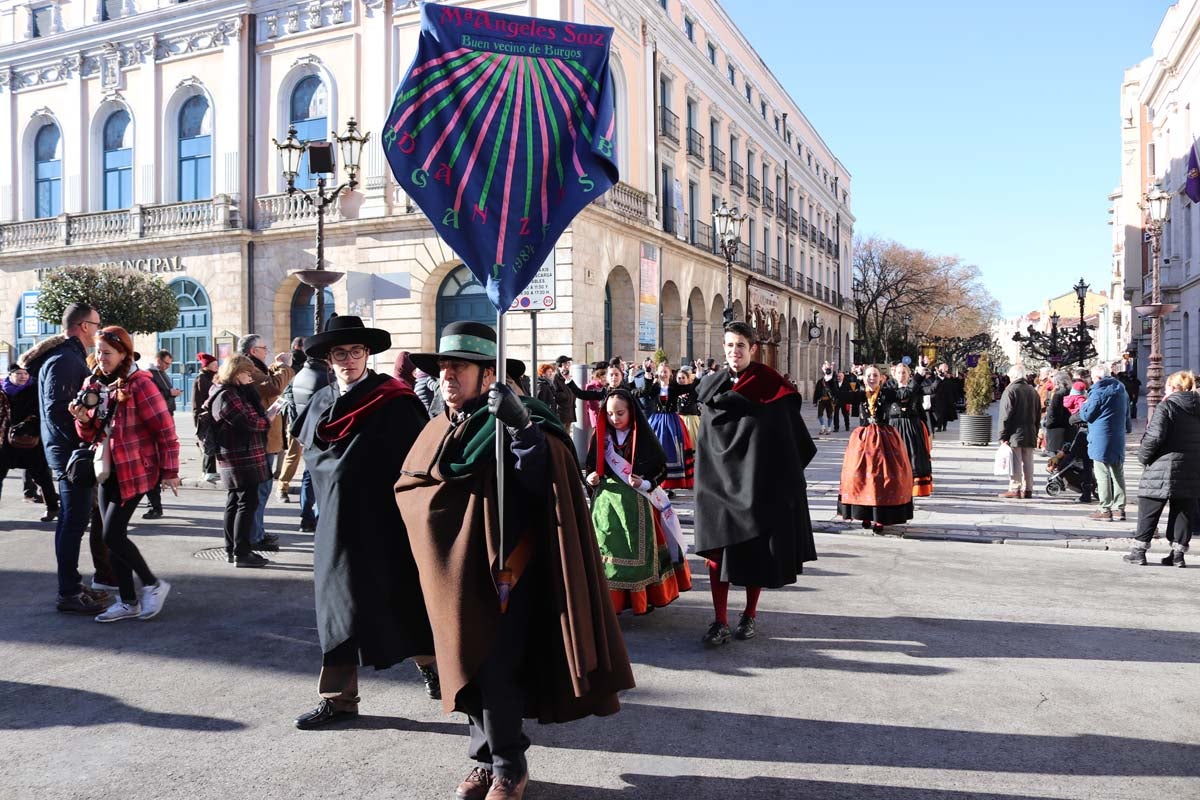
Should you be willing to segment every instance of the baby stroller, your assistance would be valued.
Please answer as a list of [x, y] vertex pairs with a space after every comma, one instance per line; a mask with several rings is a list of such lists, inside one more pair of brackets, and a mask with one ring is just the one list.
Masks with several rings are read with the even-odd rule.
[[1087, 455], [1087, 434], [1086, 427], [1080, 427], [1073, 439], [1062, 447], [1060, 451], [1049, 458], [1046, 469], [1051, 475], [1045, 487], [1046, 494], [1051, 497], [1056, 497], [1069, 489], [1080, 494], [1080, 502], [1086, 502], [1086, 499], [1095, 495], [1096, 485], [1092, 471], [1091, 462]]

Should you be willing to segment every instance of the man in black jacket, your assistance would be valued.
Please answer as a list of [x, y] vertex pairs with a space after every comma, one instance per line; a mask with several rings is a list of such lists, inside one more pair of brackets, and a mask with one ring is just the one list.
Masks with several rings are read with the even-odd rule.
[[[304, 412], [313, 396], [331, 382], [328, 363], [320, 358], [308, 356], [285, 392], [290, 398], [291, 416], [293, 420], [298, 419]], [[310, 472], [306, 465], [302, 477], [300, 495], [301, 513], [300, 532], [315, 532], [317, 526], [319, 510], [315, 501], [315, 494]], [[294, 439], [298, 444], [301, 454], [304, 446]]]
[[[159, 351], [155, 357], [155, 366], [150, 368], [149, 372], [166, 403], [169, 413], [174, 415], [176, 411], [176, 398], [183, 393], [174, 387], [169, 376], [169, 371], [173, 361], [173, 355], [166, 349]], [[150, 509], [143, 515], [143, 519], [153, 520], [163, 517], [161, 497], [161, 488], [156, 486], [145, 494]]]
[[88, 526], [92, 505], [92, 488], [72, 484], [64, 475], [71, 453], [81, 445], [68, 405], [74, 399], [90, 373], [86, 360], [86, 348], [102, 325], [98, 310], [85, 303], [73, 303], [64, 312], [62, 323], [66, 335], [47, 340], [26, 354], [24, 364], [37, 381], [41, 421], [40, 434], [48, 465], [58, 482], [60, 509], [55, 535], [58, 585], [57, 610], [96, 616], [107, 607], [108, 594], [84, 588], [78, 566], [82, 536]]
[[576, 419], [574, 394], [568, 389], [567, 385], [571, 380], [572, 358], [567, 355], [560, 355], [556, 360], [556, 372], [553, 382], [556, 403], [555, 410], [560, 420], [568, 431]]

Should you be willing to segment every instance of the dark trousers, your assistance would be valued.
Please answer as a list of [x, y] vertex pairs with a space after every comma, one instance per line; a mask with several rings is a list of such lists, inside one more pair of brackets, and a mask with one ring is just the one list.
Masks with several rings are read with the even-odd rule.
[[459, 695], [461, 709], [468, 713], [470, 739], [468, 756], [496, 775], [518, 780], [527, 773], [526, 751], [531, 743], [523, 731], [525, 691], [520, 681], [520, 669], [525, 653], [531, 614], [531, 586], [520, 582], [511, 595], [507, 613], [503, 615], [492, 650], [479, 670]]
[[122, 502], [116, 478], [112, 477], [100, 487], [100, 511], [103, 521], [104, 541], [110, 551], [122, 601], [131, 604], [136, 603], [138, 599], [133, 578], [135, 572], [145, 585], [152, 585], [158, 582], [134, 543], [128, 538], [128, 524], [142, 497], [137, 495], [127, 501]]
[[160, 486], [156, 486], [148, 491], [145, 496], [148, 502], [149, 508], [160, 513], [162, 512], [161, 488]]
[[[58, 495], [54, 485], [54, 481], [48, 467], [43, 460], [37, 467], [26, 468], [24, 472], [23, 485], [23, 494], [25, 498], [36, 498], [40, 489], [48, 510], [56, 510], [58, 506]], [[0, 468], [0, 490], [3, 486], [3, 482], [11, 468], [5, 466]]]
[[315, 501], [315, 493], [309, 469], [305, 469], [302, 478], [300, 492], [301, 518], [301, 525], [305, 527], [315, 527], [317, 520], [318, 511]]
[[202, 457], [202, 472], [206, 475], [217, 474], [216, 458], [215, 454], [204, 454]]
[[74, 486], [64, 478], [59, 480], [58, 488], [60, 507], [55, 534], [55, 552], [57, 564], [58, 591], [61, 596], [71, 596], [79, 593], [82, 585], [78, 565], [82, 538], [88, 524], [92, 503], [93, 488]]
[[95, 571], [94, 576], [94, 581], [107, 586], [116, 586], [118, 582], [115, 571], [112, 565], [108, 549], [103, 540], [103, 520], [99, 505], [99, 488], [95, 486], [92, 490], [89, 530], [89, 546]]
[[835, 408], [835, 430], [837, 430], [836, 424], [837, 416], [840, 413], [843, 422], [843, 426], [848, 432], [850, 429], [850, 418], [849, 405], [840, 403]]
[[257, 484], [246, 488], [228, 490], [224, 518], [225, 551], [241, 558], [251, 552], [251, 541], [259, 499], [259, 488]]
[[1167, 500], [1138, 496], [1139, 513], [1135, 536], [1135, 540], [1148, 545], [1151, 541], [1165, 506], [1169, 509], [1166, 530], [1167, 540], [1185, 551], [1190, 543], [1192, 529], [1195, 525], [1197, 512], [1197, 498], [1173, 498]]

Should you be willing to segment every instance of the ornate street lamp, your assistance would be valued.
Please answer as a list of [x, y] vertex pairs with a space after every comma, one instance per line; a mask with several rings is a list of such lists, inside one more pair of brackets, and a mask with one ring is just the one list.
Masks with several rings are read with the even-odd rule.
[[[287, 139], [282, 143], [272, 139], [282, 159], [284, 176], [287, 183], [287, 195], [292, 196], [298, 192], [317, 212], [315, 269], [298, 270], [294, 273], [302, 283], [313, 288], [315, 295], [314, 334], [322, 332], [324, 317], [324, 290], [339, 280], [344, 273], [324, 269], [324, 211], [346, 190], [354, 190], [358, 184], [358, 175], [363, 147], [370, 138], [370, 133], [359, 133], [356, 121], [352, 116], [347, 122], [346, 134], [333, 134], [341, 150], [347, 181], [326, 192], [327, 176], [334, 172], [333, 142], [297, 140], [295, 126], [289, 126]], [[295, 182], [302, 159], [307, 152], [309, 159], [309, 172], [317, 175], [317, 188], [312, 192], [296, 186]]]
[[740, 230], [743, 222], [749, 217], [745, 214], [739, 215], [737, 207], [730, 209], [723, 199], [719, 209], [713, 212], [714, 232], [717, 237], [726, 262], [727, 291], [725, 308], [723, 314], [725, 326], [733, 321], [733, 298], [732, 279], [733, 263], [740, 241]]
[[1163, 379], [1161, 341], [1162, 317], [1174, 310], [1176, 305], [1162, 303], [1160, 281], [1161, 259], [1161, 240], [1163, 227], [1169, 216], [1170, 195], [1156, 184], [1146, 195], [1141, 206], [1148, 216], [1147, 231], [1151, 236], [1152, 280], [1151, 304], [1138, 306], [1134, 309], [1143, 317], [1150, 317], [1152, 321], [1151, 338], [1151, 349], [1147, 371], [1147, 421], [1151, 418], [1155, 408], [1162, 398]]
[[1085, 321], [1085, 314], [1086, 298], [1090, 287], [1081, 277], [1079, 281], [1073, 288], [1076, 294], [1079, 305], [1079, 319], [1077, 323], [1074, 360], [1082, 367], [1090, 356], [1095, 355], [1089, 328]]

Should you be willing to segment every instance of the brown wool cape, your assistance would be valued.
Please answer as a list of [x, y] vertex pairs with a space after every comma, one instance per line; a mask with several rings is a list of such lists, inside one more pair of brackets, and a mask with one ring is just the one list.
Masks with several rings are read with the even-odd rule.
[[[572, 721], [589, 715], [605, 716], [619, 711], [618, 692], [635, 686], [629, 659], [611, 602], [573, 450], [561, 431], [542, 424], [549, 448], [549, 479], [545, 518], [525, 520], [533, 538], [534, 555], [517, 588], [537, 591], [523, 671], [528, 697], [525, 717], [544, 723]], [[457, 697], [485, 661], [495, 643], [501, 614], [493, 571], [498, 555], [498, 517], [495, 460], [489, 457], [462, 477], [448, 476], [447, 464], [463, 453], [470, 421], [454, 426], [445, 413], [430, 421], [410, 450], [395, 488], [398, 505], [409, 536], [431, 622], [446, 714], [458, 709]], [[507, 546], [523, 531], [505, 529]]]

